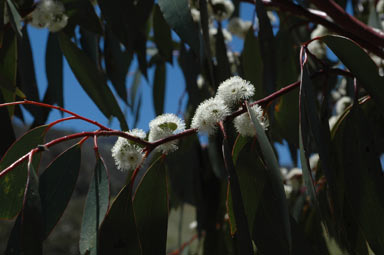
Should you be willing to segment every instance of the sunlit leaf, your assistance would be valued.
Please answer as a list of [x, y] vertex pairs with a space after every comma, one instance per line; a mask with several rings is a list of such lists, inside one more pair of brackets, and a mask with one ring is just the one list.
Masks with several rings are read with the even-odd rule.
[[94, 174], [90, 186], [84, 208], [81, 231], [80, 235], [79, 248], [81, 254], [86, 254], [87, 250], [88, 252], [97, 254], [98, 248], [98, 230], [107, 212], [109, 204], [109, 179], [106, 167], [104, 163], [102, 158], [97, 157], [96, 167], [95, 165]]
[[14, 4], [12, 0], [6, 0], [9, 8], [8, 9], [10, 12], [10, 21], [15, 31], [20, 37], [22, 36], [22, 32], [21, 31], [22, 27], [21, 23], [22, 19]]

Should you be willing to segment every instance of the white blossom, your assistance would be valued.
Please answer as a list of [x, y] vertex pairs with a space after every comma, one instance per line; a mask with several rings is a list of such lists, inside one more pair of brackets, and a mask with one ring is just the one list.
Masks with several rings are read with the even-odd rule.
[[210, 135], [214, 133], [217, 127], [217, 123], [224, 120], [227, 115], [231, 114], [229, 108], [225, 105], [223, 99], [216, 97], [205, 100], [197, 107], [194, 117], [193, 116], [191, 127], [198, 129], [199, 132], [208, 134]]
[[377, 2], [376, 9], [377, 13], [382, 14], [384, 13], [384, 0], [380, 0]]
[[[317, 58], [322, 59], [326, 58], [326, 46], [323, 42], [319, 40], [315, 40], [308, 44], [308, 50], [317, 57]], [[318, 37], [324, 36], [324, 35], [328, 34], [328, 32], [327, 28], [321, 25], [317, 25], [317, 27], [312, 31], [311, 35], [311, 39]]]
[[234, 106], [242, 100], [246, 100], [250, 98], [254, 95], [255, 89], [253, 85], [249, 82], [237, 76], [234, 76], [222, 82], [218, 88], [217, 95], [218, 97], [222, 98], [226, 105], [230, 107]]
[[[237, 131], [243, 136], [255, 136], [256, 134], [256, 130], [249, 116], [248, 112], [246, 112], [234, 118], [234, 125]], [[269, 124], [268, 120], [263, 114], [263, 109], [257, 104], [251, 107], [250, 106], [250, 111], [254, 113], [261, 126], [266, 130]]]
[[[153, 142], [170, 136], [181, 132], [185, 130], [185, 122], [174, 114], [168, 114], [164, 114], [157, 117], [150, 122], [149, 125], [150, 128], [148, 140], [151, 142]], [[174, 140], [163, 144], [157, 147], [157, 150], [161, 151], [162, 153], [167, 154], [178, 149], [177, 140]]]
[[319, 154], [317, 153], [313, 154], [309, 157], [309, 164], [311, 169], [313, 170], [317, 168], [319, 160]]
[[221, 21], [222, 21], [229, 18], [232, 14], [234, 10], [234, 6], [231, 0], [211, 0], [211, 3], [213, 11], [213, 15], [216, 20]]
[[145, 139], [146, 138], [146, 134], [144, 130], [135, 128], [135, 129], [128, 131], [128, 134], [139, 138], [141, 139]]
[[191, 12], [192, 18], [194, 22], [199, 22], [200, 20], [200, 12], [199, 10], [195, 8], [191, 8]]
[[[142, 148], [141, 148], [131, 141], [125, 138], [121, 137], [119, 137], [116, 142], [111, 151], [116, 165], [119, 170], [124, 171], [134, 170], [141, 162], [143, 158], [143, 152]], [[132, 135], [132, 133], [128, 132], [127, 133]]]
[[56, 32], [60, 30], [66, 26], [68, 22], [68, 16], [64, 13], [65, 9], [63, 3], [58, 1], [50, 0], [43, 0], [38, 2], [35, 9], [31, 14], [31, 19], [30, 24], [36, 27], [41, 28], [48, 28], [52, 32]]

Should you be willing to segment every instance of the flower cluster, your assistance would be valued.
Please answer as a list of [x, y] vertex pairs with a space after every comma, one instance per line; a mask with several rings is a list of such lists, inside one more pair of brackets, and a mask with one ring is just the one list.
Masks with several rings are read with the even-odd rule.
[[[193, 116], [191, 127], [198, 129], [198, 132], [205, 133], [209, 135], [213, 134], [217, 127], [217, 123], [224, 120], [227, 116], [231, 114], [231, 109], [238, 105], [241, 101], [249, 99], [254, 95], [255, 89], [253, 85], [237, 76], [234, 76], [221, 83], [218, 89], [215, 97], [206, 100], [201, 103], [196, 110], [194, 117]], [[247, 112], [235, 118], [235, 126], [238, 132], [242, 135], [254, 136], [256, 134], [252, 123]], [[250, 110], [254, 112], [262, 126], [265, 128], [269, 125], [264, 117], [263, 112], [260, 106], [254, 105]]]
[[[115, 144], [112, 148], [112, 155], [115, 161], [117, 168], [122, 171], [126, 171], [133, 170], [138, 167], [141, 162], [143, 158], [143, 152], [142, 148], [137, 145], [133, 142], [123, 137], [119, 137]], [[143, 139], [147, 136], [144, 131], [140, 129], [134, 129], [127, 132], [127, 134]]]
[[[174, 114], [164, 114], [159, 116], [154, 119], [149, 123], [150, 129], [148, 141], [153, 142], [181, 132], [185, 130], [185, 122]], [[178, 149], [177, 140], [175, 140], [163, 144], [157, 147], [157, 150], [161, 151], [162, 153], [167, 154]]]
[[68, 21], [68, 16], [64, 13], [65, 9], [63, 3], [58, 1], [52, 0], [42, 0], [37, 3], [35, 10], [31, 13], [31, 17], [30, 24], [36, 27], [41, 28], [48, 28], [52, 32], [56, 32], [62, 29], [67, 25]]

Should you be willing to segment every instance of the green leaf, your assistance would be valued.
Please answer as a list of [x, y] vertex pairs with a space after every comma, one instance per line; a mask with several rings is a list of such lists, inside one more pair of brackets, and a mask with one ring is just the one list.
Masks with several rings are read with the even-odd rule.
[[158, 3], [165, 19], [171, 28], [180, 36], [181, 40], [187, 43], [193, 50], [197, 56], [200, 54], [200, 48], [199, 33], [197, 29], [197, 26], [194, 22], [191, 15], [188, 3], [188, 0], [159, 0]]
[[87, 251], [91, 253], [98, 254], [98, 242], [99, 228], [107, 212], [109, 204], [109, 197], [110, 193], [109, 184], [109, 177], [107, 171], [108, 171], [104, 163], [103, 159], [98, 156], [96, 164], [94, 171], [94, 175], [88, 192], [87, 199], [85, 203], [82, 222], [79, 245], [79, 249], [81, 254], [86, 254]]
[[143, 255], [152, 254], [166, 254], [167, 227], [168, 223], [168, 199], [167, 188], [166, 171], [163, 160], [160, 156], [157, 160], [155, 160], [147, 170], [140, 183], [136, 191], [133, 202], [133, 206], [136, 218], [137, 229], [143, 253]]
[[111, 81], [113, 86], [120, 97], [125, 103], [128, 100], [127, 95], [126, 83], [126, 79], [128, 72], [133, 56], [133, 52], [124, 51], [121, 49], [121, 45], [120, 43], [110, 29], [107, 26], [104, 47], [104, 53], [106, 69], [108, 77]]
[[10, 11], [10, 21], [13, 28], [17, 34], [21, 37], [22, 37], [22, 33], [21, 30], [22, 26], [21, 23], [22, 19], [14, 4], [12, 0], [7, 0], [8, 8], [9, 6], [8, 10]]
[[60, 31], [59, 38], [60, 46], [72, 70], [80, 84], [101, 111], [108, 119], [113, 116], [117, 117], [120, 122], [121, 130], [128, 130], [128, 126], [121, 110], [113, 94], [107, 84], [105, 77], [98, 69], [93, 61], [81, 50], [73, 43], [67, 35]]
[[[17, 39], [15, 33], [11, 29], [5, 30], [4, 37], [2, 46], [0, 49], [0, 87], [2, 88], [4, 99], [7, 102], [13, 101], [14, 97], [13, 94], [15, 90], [16, 86], [17, 61]], [[4, 93], [6, 88], [7, 94], [11, 94], [12, 97], [8, 99]]]
[[89, 58], [93, 60], [96, 65], [98, 69], [101, 69], [100, 62], [100, 56], [99, 51], [100, 53], [99, 45], [100, 41], [100, 37], [99, 35], [80, 28], [80, 43], [82, 50], [86, 53]]
[[134, 76], [132, 83], [130, 87], [130, 106], [132, 111], [133, 111], [136, 104], [135, 103], [136, 101], [138, 88], [140, 87], [141, 83], [141, 74], [139, 70], [136, 70]]
[[155, 4], [154, 10], [153, 13], [153, 26], [154, 40], [161, 56], [162, 56], [164, 60], [170, 63], [172, 63], [173, 57], [172, 53], [173, 51], [173, 42], [169, 25], [166, 22], [160, 9], [158, 4]]
[[23, 208], [16, 220], [9, 239], [7, 247], [6, 254], [42, 254], [43, 230], [43, 222], [41, 202], [38, 190], [39, 188], [39, 180], [32, 164], [28, 170], [28, 177], [24, 200]]
[[254, 34], [253, 28], [250, 28], [247, 33], [244, 41], [244, 45], [243, 50], [241, 56], [242, 67], [244, 76], [243, 78], [250, 81], [255, 87], [255, 94], [254, 99], [258, 99], [262, 98], [264, 94], [263, 89], [262, 75], [263, 71], [263, 64], [261, 60], [259, 41]]
[[366, 115], [357, 104], [354, 104], [343, 125], [339, 134], [342, 137], [341, 144], [336, 144], [342, 148], [341, 155], [341, 166], [344, 173], [346, 194], [347, 201], [350, 205], [352, 214], [358, 225], [375, 254], [382, 254], [384, 251], [384, 234], [382, 230], [384, 226], [384, 221], [382, 217], [384, 210], [384, 182], [380, 160], [380, 155], [375, 149], [376, 138], [372, 134], [372, 128], [375, 124], [368, 120]]
[[64, 4], [66, 12], [69, 18], [69, 24], [72, 24], [73, 26], [78, 25], [87, 30], [101, 35], [103, 33], [103, 29], [100, 21], [97, 15], [91, 2], [87, 0], [61, 0]]
[[216, 35], [215, 42], [216, 56], [217, 62], [216, 69], [216, 80], [219, 84], [220, 83], [227, 79], [231, 77], [231, 69], [230, 64], [228, 59], [227, 50], [223, 33], [221, 26], [221, 23], [219, 23], [218, 31]]
[[[250, 233], [253, 233], [255, 219], [258, 206], [261, 201], [261, 196], [263, 192], [266, 179], [266, 171], [260, 158], [255, 156], [256, 147], [252, 145], [252, 141], [247, 137], [246, 138], [239, 135], [239, 136], [235, 143], [232, 155], [234, 162], [237, 162], [236, 166], [236, 170], [239, 180], [246, 216], [248, 220], [248, 226]], [[230, 191], [228, 189], [227, 206], [231, 224], [231, 232], [234, 233], [236, 229], [236, 223], [231, 215], [233, 215], [233, 206]], [[234, 160], [238, 157], [237, 161]]]
[[[27, 177], [27, 172], [26, 163], [22, 163], [4, 176], [0, 178], [0, 204], [2, 205], [0, 208], [0, 218], [10, 219], [16, 216], [22, 207], [23, 200]], [[0, 162], [0, 169], [4, 169], [26, 154], [31, 150], [37, 147], [38, 145], [43, 143], [45, 132], [47, 126], [40, 126], [40, 127], [33, 129], [25, 134], [14, 143], [8, 150]], [[34, 167], [37, 168], [39, 160], [39, 156], [35, 155], [33, 162]]]
[[41, 199], [43, 216], [44, 218], [44, 239], [46, 239], [61, 217], [66, 208], [74, 190], [80, 169], [81, 155], [81, 148], [79, 144], [76, 144], [58, 156], [48, 167], [40, 177], [40, 183], [39, 190]]
[[[0, 118], [2, 121], [2, 131], [0, 134], [0, 141], [1, 139], [0, 148], [0, 158], [2, 158], [5, 153], [10, 146], [14, 143], [16, 139], [12, 122], [7, 109], [1, 106], [0, 111]], [[0, 103], [4, 103], [3, 97], [1, 93], [0, 94]]]
[[292, 241], [290, 223], [288, 207], [280, 171], [276, 156], [272, 147], [267, 137], [263, 128], [260, 124], [257, 118], [254, 113], [250, 109], [248, 103], [246, 103], [247, 110], [251, 120], [256, 130], [257, 137], [266, 166], [268, 177], [270, 178], [272, 187], [271, 188], [275, 199], [276, 209], [279, 213], [279, 215], [282, 219], [283, 224], [281, 227], [284, 233], [285, 243], [290, 251], [292, 246]]
[[311, 172], [309, 165], [308, 157], [310, 152], [310, 145], [314, 144], [318, 151], [322, 166], [330, 188], [334, 195], [337, 194], [337, 183], [335, 180], [335, 173], [330, 166], [330, 133], [328, 124], [328, 120], [323, 124], [319, 118], [316, 102], [315, 92], [313, 90], [313, 85], [309, 73], [308, 66], [304, 64], [301, 76], [300, 95], [300, 125], [299, 129], [300, 137], [300, 148], [301, 162], [306, 173], [303, 173], [305, 184], [313, 202], [315, 202], [315, 196], [312, 177], [311, 179]]
[[153, 94], [153, 99], [154, 107], [156, 115], [161, 115], [164, 111], [165, 90], [166, 80], [166, 67], [165, 62], [162, 61], [158, 63], [157, 62], [154, 75]]
[[[35, 75], [35, 71], [32, 52], [29, 36], [25, 25], [22, 30], [24, 36], [19, 40], [18, 49], [18, 76], [19, 80], [18, 82], [20, 88], [29, 100], [40, 101], [39, 93]], [[37, 106], [31, 105], [23, 105], [32, 115], [35, 119], [39, 117], [42, 108]]]
[[275, 40], [273, 32], [271, 23], [266, 11], [264, 4], [261, 0], [256, 0], [255, 4], [256, 6], [256, 11], [259, 22], [259, 30], [260, 48], [260, 52], [263, 63], [263, 82], [264, 92], [268, 95], [275, 91], [276, 87], [276, 76], [277, 72], [276, 65], [275, 44]]
[[339, 36], [333, 36], [329, 35], [321, 38], [327, 45], [343, 63], [353, 74], [366, 90], [374, 100], [376, 104], [378, 104], [384, 114], [384, 78], [379, 75], [377, 67], [373, 61], [365, 51], [353, 41], [347, 38]]
[[135, 215], [133, 210], [131, 189], [130, 185], [125, 185], [116, 197], [107, 213], [105, 218], [100, 227], [99, 236], [99, 254], [106, 255], [112, 254], [121, 255], [125, 254], [140, 255], [142, 254], [135, 221]]

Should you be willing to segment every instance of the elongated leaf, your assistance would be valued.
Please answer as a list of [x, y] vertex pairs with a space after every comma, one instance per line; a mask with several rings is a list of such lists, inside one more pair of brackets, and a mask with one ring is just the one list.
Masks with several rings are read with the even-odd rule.
[[[0, 134], [0, 141], [1, 139], [0, 148], [0, 157], [1, 159], [6, 152], [9, 147], [14, 143], [16, 139], [12, 122], [7, 109], [2, 107], [1, 109], [0, 107], [0, 118], [2, 121], [2, 131]], [[0, 103], [4, 103], [3, 97], [1, 93], [0, 94]]]
[[39, 179], [32, 165], [28, 170], [28, 178], [26, 190], [24, 196], [24, 201], [23, 208], [16, 221], [8, 242], [6, 254], [42, 254], [43, 228], [43, 223], [41, 202], [38, 190], [39, 188]]
[[257, 137], [267, 169], [268, 176], [271, 180], [272, 187], [274, 198], [275, 196], [276, 209], [279, 213], [283, 223], [282, 227], [282, 231], [284, 232], [285, 241], [289, 250], [291, 250], [292, 241], [290, 223], [288, 207], [287, 203], [279, 166], [271, 144], [270, 143], [265, 133], [263, 128], [258, 121], [254, 113], [250, 110], [247, 102], [247, 107], [248, 113], [254, 126], [256, 130]]
[[40, 182], [39, 191], [41, 199], [44, 222], [44, 239], [47, 237], [61, 217], [72, 195], [76, 183], [80, 168], [81, 154], [81, 149], [80, 145], [76, 144], [58, 156], [43, 173], [40, 178]]
[[[2, 46], [0, 49], [0, 79], [1, 83], [0, 84], [1, 88], [5, 88], [10, 92], [15, 92], [16, 82], [17, 60], [17, 42], [15, 33], [11, 30], [5, 30], [4, 37]], [[4, 98], [5, 102], [9, 102], [8, 98]]]
[[261, 59], [259, 43], [258, 37], [257, 39], [254, 34], [253, 28], [250, 28], [247, 33], [244, 42], [244, 47], [242, 52], [241, 57], [244, 79], [249, 80], [255, 87], [255, 94], [254, 99], [259, 99], [263, 97], [264, 93], [263, 84], [262, 82], [263, 64]]
[[21, 27], [22, 29], [21, 23], [22, 19], [14, 4], [12, 0], [6, 0], [9, 8], [7, 9], [10, 10], [10, 21], [14, 30], [15, 30], [20, 37], [22, 36]]
[[161, 115], [164, 111], [165, 90], [166, 80], [166, 69], [165, 62], [161, 61], [160, 63], [157, 63], [154, 76], [153, 95], [153, 99], [155, 111], [156, 115]]
[[[22, 30], [24, 36], [19, 40], [18, 49], [18, 70], [19, 86], [20, 88], [29, 100], [40, 101], [39, 93], [35, 75], [35, 71], [32, 52], [29, 36], [25, 25]], [[25, 108], [33, 115], [35, 119], [39, 117], [42, 108], [32, 105], [24, 105]]]
[[107, 84], [104, 76], [97, 68], [92, 60], [71, 41], [68, 36], [61, 32], [59, 34], [59, 40], [62, 51], [80, 84], [87, 93], [107, 118], [114, 116], [118, 118], [122, 130], [128, 130], [128, 126], [121, 110], [113, 94]]
[[216, 71], [215, 73], [217, 82], [220, 83], [227, 79], [231, 76], [231, 70], [229, 60], [228, 61], [227, 49], [222, 29], [220, 24], [218, 28], [218, 32], [217, 32], [215, 40], [216, 58], [217, 60]]
[[107, 173], [107, 169], [104, 163], [102, 158], [98, 157], [94, 171], [94, 175], [90, 186], [84, 208], [82, 224], [80, 236], [79, 247], [81, 254], [86, 254], [87, 250], [91, 254], [98, 254], [98, 231], [101, 224], [107, 212], [109, 204], [109, 178]]
[[333, 36], [329, 35], [322, 38], [322, 39], [327, 45], [343, 63], [353, 74], [375, 101], [375, 103], [379, 105], [384, 114], [384, 78], [379, 75], [377, 67], [373, 61], [364, 50], [351, 40], [347, 38], [339, 36]]
[[179, 35], [181, 39], [189, 45], [197, 56], [200, 54], [200, 46], [199, 33], [196, 25], [193, 21], [188, 4], [188, 0], [159, 0], [158, 3], [165, 19], [171, 28]]
[[133, 52], [124, 51], [121, 49], [121, 45], [115, 36], [109, 28], [107, 28], [106, 32], [104, 48], [105, 61], [107, 74], [109, 79], [111, 80], [112, 84], [120, 98], [124, 100], [124, 102], [128, 102], [127, 93], [126, 82], [126, 78], [133, 56]]
[[347, 118], [342, 130], [342, 144], [337, 144], [343, 148], [341, 157], [342, 167], [345, 174], [346, 190], [346, 196], [351, 207], [351, 211], [361, 230], [375, 254], [380, 254], [384, 252], [384, 234], [382, 230], [384, 226], [384, 221], [381, 216], [384, 212], [384, 180], [382, 174], [382, 169], [380, 163], [379, 155], [375, 149], [376, 138], [372, 135], [371, 123], [358, 105], [354, 104]]
[[[0, 204], [2, 205], [0, 208], [0, 218], [4, 218], [9, 219], [15, 217], [22, 207], [24, 193], [27, 177], [27, 171], [25, 163], [23, 163], [15, 168], [0, 179]], [[30, 131], [16, 141], [5, 154], [0, 163], [0, 169], [4, 169], [21, 157], [26, 154], [32, 149], [43, 143], [46, 126], [41, 126]], [[39, 156], [35, 155], [33, 162], [33, 164], [36, 169], [39, 161]]]
[[235, 233], [236, 237], [238, 252], [240, 254], [246, 254], [253, 255], [253, 249], [249, 226], [244, 204], [241, 190], [238, 176], [235, 168], [233, 162], [231, 153], [226, 138], [224, 138], [222, 147], [223, 155], [226, 171], [227, 169], [230, 190], [227, 194], [231, 196], [231, 201], [233, 210], [233, 214], [236, 222], [237, 232]]
[[134, 197], [133, 204], [136, 219], [137, 229], [142, 249], [143, 255], [156, 254], [166, 254], [167, 227], [168, 223], [168, 198], [167, 189], [166, 170], [162, 159], [161, 157], [154, 161], [148, 169], [137, 189]]
[[139, 70], [136, 70], [134, 76], [134, 78], [130, 87], [130, 104], [131, 110], [133, 113], [135, 108], [134, 108], [136, 104], [135, 103], [137, 100], [137, 92], [141, 84], [141, 74]]
[[276, 74], [278, 70], [276, 68], [275, 43], [275, 40], [271, 24], [264, 5], [261, 0], [256, 0], [256, 10], [257, 16], [259, 20], [259, 25], [260, 51], [263, 63], [263, 85], [265, 93], [268, 95], [275, 91], [276, 85]]
[[173, 44], [170, 27], [169, 26], [166, 22], [157, 3], [155, 5], [153, 13], [153, 24], [154, 40], [161, 56], [163, 57], [166, 62], [172, 63], [173, 57], [172, 53], [173, 49]]
[[121, 255], [125, 254], [140, 255], [142, 254], [135, 221], [135, 217], [132, 204], [132, 195], [130, 185], [125, 185], [113, 202], [105, 218], [100, 227], [99, 240], [99, 254], [106, 255], [112, 254]]

